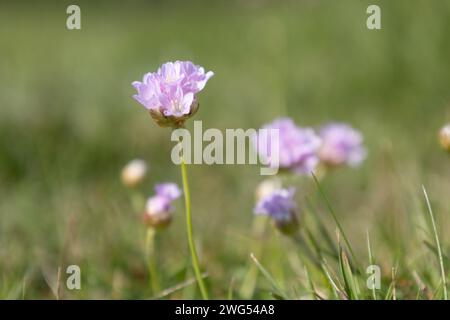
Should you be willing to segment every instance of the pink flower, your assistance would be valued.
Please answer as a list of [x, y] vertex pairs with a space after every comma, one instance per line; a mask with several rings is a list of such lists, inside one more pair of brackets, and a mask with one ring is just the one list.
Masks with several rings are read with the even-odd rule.
[[147, 109], [159, 125], [166, 126], [179, 127], [183, 125], [185, 120], [193, 115], [198, 109], [196, 94], [204, 88], [209, 78], [213, 76], [213, 71], [205, 72], [204, 68], [196, 65], [189, 61], [177, 61], [164, 63], [155, 73], [148, 73], [144, 75], [142, 82], [136, 81], [132, 84], [136, 88], [137, 92], [133, 97]]
[[181, 191], [176, 183], [172, 183], [166, 182], [168, 183], [163, 183], [155, 185], [155, 191], [158, 196], [160, 196], [165, 197], [171, 201], [176, 199], [181, 196]]
[[320, 136], [322, 139], [322, 145], [319, 151], [319, 158], [326, 166], [334, 167], [343, 165], [356, 166], [358, 165], [366, 158], [367, 152], [363, 145], [363, 138], [360, 132], [348, 125], [343, 123], [329, 123], [320, 130]]
[[291, 219], [292, 213], [296, 208], [296, 205], [294, 201], [295, 188], [291, 188], [287, 189], [277, 189], [273, 191], [261, 199], [257, 204], [254, 210], [255, 214], [266, 215], [270, 216], [276, 220], [287, 220]]
[[[299, 174], [309, 174], [314, 170], [319, 161], [317, 155], [318, 148], [320, 147], [320, 139], [311, 128], [301, 128], [296, 126], [292, 119], [288, 118], [279, 118], [261, 128], [266, 129], [279, 129], [279, 167], [283, 169], [287, 169]], [[271, 137], [267, 135], [258, 135], [255, 140], [255, 147], [262, 158], [267, 159], [271, 158], [270, 151]]]
[[287, 234], [291, 234], [297, 230], [298, 223], [296, 215], [296, 204], [294, 200], [295, 188], [292, 187], [288, 189], [276, 189], [258, 201], [254, 209], [254, 213], [258, 215], [267, 215], [271, 217], [274, 224], [280, 231]]
[[163, 183], [155, 186], [156, 195], [155, 195], [147, 199], [146, 206], [144, 216], [144, 221], [148, 226], [156, 228], [164, 228], [171, 222], [173, 209], [172, 202], [181, 196], [181, 191], [178, 186], [174, 183]]

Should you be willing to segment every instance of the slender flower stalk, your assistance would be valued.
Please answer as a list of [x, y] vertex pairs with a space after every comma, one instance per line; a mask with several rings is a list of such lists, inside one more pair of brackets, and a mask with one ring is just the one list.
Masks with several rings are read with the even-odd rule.
[[209, 299], [208, 291], [207, 290], [202, 277], [199, 265], [198, 257], [193, 236], [193, 231], [191, 210], [190, 195], [188, 180], [187, 171], [187, 166], [183, 158], [181, 164], [181, 170], [183, 186], [185, 203], [186, 217], [186, 221], [188, 241], [191, 256], [192, 264], [197, 282], [199, 286], [203, 300]]
[[155, 296], [160, 290], [156, 267], [155, 240], [158, 230], [163, 230], [171, 223], [173, 207], [172, 202], [181, 196], [181, 191], [175, 183], [166, 182], [155, 185], [155, 192], [156, 194], [148, 199], [145, 207], [145, 211], [143, 215], [143, 221], [147, 227], [146, 245], [145, 246], [150, 285]]
[[147, 230], [146, 241], [147, 259], [148, 271], [149, 275], [150, 285], [152, 289], [153, 294], [156, 295], [160, 290], [159, 281], [157, 275], [156, 265], [155, 260], [156, 259], [155, 254], [155, 242], [156, 230], [150, 226]]

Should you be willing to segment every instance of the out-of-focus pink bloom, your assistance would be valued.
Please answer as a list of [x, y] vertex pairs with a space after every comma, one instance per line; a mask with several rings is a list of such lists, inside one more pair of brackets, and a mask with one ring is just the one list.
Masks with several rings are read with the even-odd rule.
[[366, 158], [367, 152], [363, 144], [363, 138], [360, 132], [348, 125], [343, 123], [329, 123], [320, 130], [320, 136], [322, 140], [322, 144], [319, 151], [319, 158], [326, 166], [334, 167], [343, 165], [356, 166], [358, 165]]
[[122, 170], [121, 176], [122, 182], [125, 186], [134, 187], [140, 184], [143, 180], [148, 170], [147, 164], [144, 160], [138, 159], [134, 159], [127, 164]]
[[149, 198], [146, 203], [146, 213], [149, 215], [159, 215], [159, 214], [172, 211], [171, 200], [163, 196], [157, 195], [156, 195]]
[[163, 183], [155, 186], [155, 190], [156, 194], [148, 199], [146, 205], [144, 216], [144, 221], [148, 226], [156, 228], [162, 228], [167, 226], [171, 222], [173, 209], [172, 202], [181, 196], [181, 191], [175, 183]]
[[445, 150], [450, 151], [450, 123], [441, 128], [441, 129], [439, 133], [439, 139], [442, 146]]
[[[279, 167], [283, 169], [289, 169], [296, 173], [307, 174], [311, 173], [319, 162], [317, 152], [321, 144], [320, 139], [311, 128], [303, 128], [297, 127], [293, 121], [289, 118], [279, 118], [261, 128], [264, 129], [279, 129]], [[259, 134], [255, 139], [255, 145], [260, 156], [265, 159], [271, 159], [270, 149], [271, 141], [270, 135], [265, 135]]]
[[155, 191], [157, 195], [168, 198], [171, 201], [176, 199], [181, 196], [181, 191], [177, 185], [178, 184], [167, 182], [169, 183], [165, 183], [157, 184], [155, 187]]
[[136, 88], [137, 92], [133, 97], [147, 109], [155, 120], [160, 126], [166, 126], [179, 127], [183, 125], [185, 120], [193, 115], [198, 109], [196, 94], [204, 88], [209, 78], [213, 76], [213, 71], [205, 72], [204, 68], [196, 65], [189, 61], [176, 61], [164, 63], [155, 73], [148, 73], [144, 75], [142, 82], [138, 81], [133, 82], [133, 86]]
[[258, 201], [254, 210], [255, 214], [264, 215], [269, 215], [277, 228], [281, 230], [284, 233], [291, 233], [297, 229], [297, 219], [295, 214], [296, 206], [294, 199], [295, 190], [293, 187], [288, 189], [279, 189], [275, 190]]

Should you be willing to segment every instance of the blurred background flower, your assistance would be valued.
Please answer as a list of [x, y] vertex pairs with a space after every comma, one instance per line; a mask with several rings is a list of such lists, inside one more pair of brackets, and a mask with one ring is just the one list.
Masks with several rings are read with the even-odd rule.
[[450, 151], [450, 124], [447, 124], [441, 128], [439, 134], [440, 143], [445, 150]]
[[358, 165], [367, 157], [367, 152], [363, 144], [363, 138], [360, 132], [348, 125], [343, 123], [329, 123], [320, 129], [320, 135], [322, 143], [318, 153], [321, 162], [330, 167], [336, 167], [344, 165], [348, 165], [353, 167]]
[[[270, 130], [275, 129], [279, 129], [279, 154], [278, 156], [280, 168], [290, 170], [296, 173], [308, 174], [314, 170], [318, 162], [317, 151], [320, 145], [320, 139], [311, 128], [301, 128], [296, 126], [292, 119], [288, 118], [281, 118], [263, 126], [262, 129]], [[258, 134], [255, 139], [255, 145], [260, 156], [272, 165], [275, 165], [270, 161], [271, 155], [270, 151], [272, 142], [269, 134]]]
[[168, 182], [166, 183], [161, 183], [156, 185], [155, 187], [155, 191], [158, 196], [164, 197], [172, 201], [176, 199], [181, 196], [182, 193], [177, 184]]
[[144, 160], [138, 159], [134, 159], [125, 165], [121, 173], [121, 179], [123, 184], [128, 187], [134, 187], [140, 184], [144, 179], [146, 175], [148, 168], [147, 164]]
[[258, 201], [254, 210], [255, 214], [266, 215], [270, 216], [276, 228], [278, 228], [282, 233], [290, 234], [294, 232], [297, 228], [298, 223], [295, 211], [296, 211], [297, 206], [294, 200], [295, 188], [290, 188], [288, 189], [276, 189]]
[[155, 189], [156, 195], [152, 196], [147, 200], [145, 209], [144, 218], [144, 222], [150, 227], [159, 229], [167, 227], [170, 223], [172, 219], [172, 215], [173, 209], [172, 202], [181, 196], [181, 191], [175, 183], [165, 183], [161, 184], [156, 184]]

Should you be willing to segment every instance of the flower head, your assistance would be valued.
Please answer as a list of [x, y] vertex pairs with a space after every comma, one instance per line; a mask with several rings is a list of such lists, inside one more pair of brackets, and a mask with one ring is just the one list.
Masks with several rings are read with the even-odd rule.
[[158, 196], [161, 196], [166, 198], [170, 200], [174, 200], [181, 196], [181, 191], [177, 185], [178, 184], [172, 183], [160, 183], [162, 184], [157, 184], [155, 187], [155, 191]]
[[[303, 128], [297, 127], [293, 121], [289, 118], [279, 118], [261, 128], [264, 129], [279, 129], [279, 166], [283, 169], [288, 169], [298, 173], [307, 174], [314, 170], [318, 162], [317, 152], [320, 145], [320, 139], [311, 128]], [[261, 157], [267, 159], [271, 158], [270, 149], [271, 140], [270, 135], [265, 135], [259, 134], [255, 140], [255, 145]]]
[[144, 160], [136, 159], [131, 161], [122, 169], [121, 176], [122, 183], [126, 186], [130, 187], [134, 187], [141, 183], [145, 176], [147, 172], [147, 164]]
[[175, 183], [163, 183], [155, 186], [156, 195], [153, 196], [148, 199], [146, 204], [144, 217], [144, 221], [148, 226], [158, 228], [162, 228], [167, 226], [171, 222], [173, 209], [172, 202], [181, 196], [181, 191]]
[[442, 146], [445, 150], [450, 151], [450, 124], [448, 124], [441, 128], [439, 135], [440, 142]]
[[363, 144], [363, 138], [360, 132], [348, 125], [343, 123], [329, 123], [320, 130], [320, 136], [322, 139], [322, 144], [319, 151], [319, 158], [324, 164], [330, 167], [335, 167], [343, 165], [356, 166], [358, 165], [366, 158], [367, 152]]
[[277, 228], [284, 233], [288, 234], [294, 232], [297, 228], [297, 219], [295, 214], [296, 206], [294, 200], [295, 188], [290, 188], [288, 189], [278, 189], [258, 201], [254, 210], [255, 214], [269, 215]]
[[213, 71], [205, 72], [204, 68], [196, 65], [189, 61], [177, 61], [164, 63], [156, 72], [145, 74], [142, 82], [138, 81], [133, 82], [133, 86], [136, 88], [137, 92], [133, 97], [147, 109], [155, 120], [161, 126], [180, 127], [184, 124], [185, 120], [192, 116], [198, 110], [198, 104], [196, 94], [204, 88], [209, 78], [213, 76]]

